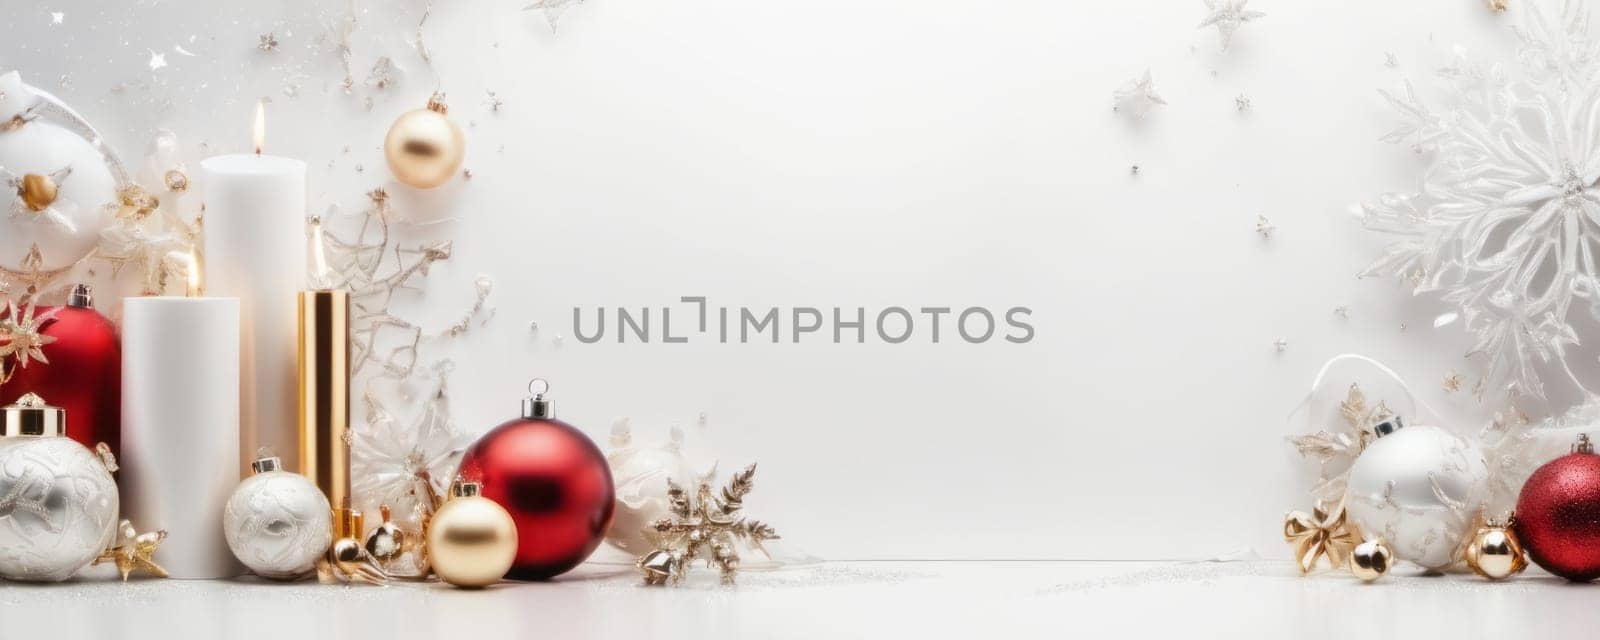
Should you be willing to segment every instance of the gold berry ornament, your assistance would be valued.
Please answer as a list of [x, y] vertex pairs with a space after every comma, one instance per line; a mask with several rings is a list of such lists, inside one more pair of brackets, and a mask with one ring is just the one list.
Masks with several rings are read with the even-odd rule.
[[1505, 579], [1521, 572], [1527, 567], [1527, 561], [1521, 543], [1508, 523], [1503, 521], [1490, 521], [1477, 528], [1465, 551], [1465, 557], [1468, 565], [1478, 575], [1493, 580]]
[[48, 175], [31, 173], [23, 176], [19, 191], [22, 201], [29, 210], [35, 212], [42, 212], [55, 203], [59, 193], [59, 189], [54, 179]]
[[1358, 578], [1364, 581], [1371, 582], [1385, 575], [1392, 563], [1392, 552], [1384, 541], [1380, 538], [1365, 541], [1355, 547], [1350, 556], [1350, 567], [1353, 574]]
[[481, 588], [498, 582], [510, 569], [516, 557], [518, 542], [516, 526], [509, 513], [498, 504], [480, 495], [482, 486], [477, 483], [457, 481], [451, 488], [451, 498], [442, 505], [429, 522], [426, 535], [427, 553], [435, 573], [445, 582], [463, 588]]
[[385, 157], [390, 170], [398, 181], [415, 188], [430, 189], [442, 185], [457, 173], [464, 159], [465, 140], [461, 129], [447, 117], [447, 107], [442, 93], [434, 93], [425, 108], [413, 110], [400, 116], [389, 129], [385, 142]]

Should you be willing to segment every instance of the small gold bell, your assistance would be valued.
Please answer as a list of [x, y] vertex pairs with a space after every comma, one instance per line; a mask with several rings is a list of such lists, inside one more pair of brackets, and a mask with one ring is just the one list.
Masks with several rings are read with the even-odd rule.
[[53, 204], [57, 199], [59, 192], [58, 186], [51, 176], [39, 174], [25, 174], [22, 179], [19, 194], [25, 204], [31, 211], [42, 212]]
[[389, 570], [391, 563], [399, 558], [408, 548], [408, 535], [391, 521], [391, 511], [389, 505], [381, 505], [380, 512], [383, 521], [369, 533], [365, 540], [364, 548], [378, 563]]
[[1355, 547], [1351, 554], [1350, 561], [1350, 567], [1353, 574], [1358, 578], [1364, 581], [1371, 582], [1386, 574], [1392, 562], [1392, 552], [1384, 541], [1380, 538], [1368, 540]]
[[679, 560], [667, 551], [657, 550], [643, 556], [637, 560], [636, 566], [643, 575], [646, 585], [659, 586], [665, 584], [676, 575], [679, 569]]
[[1490, 522], [1479, 528], [1467, 546], [1465, 554], [1467, 563], [1474, 572], [1483, 577], [1493, 580], [1505, 579], [1523, 571], [1528, 564], [1520, 542], [1516, 535], [1504, 522]]

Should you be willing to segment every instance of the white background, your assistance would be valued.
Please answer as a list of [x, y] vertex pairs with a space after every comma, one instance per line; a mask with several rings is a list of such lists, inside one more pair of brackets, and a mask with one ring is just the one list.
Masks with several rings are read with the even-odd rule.
[[[130, 160], [160, 126], [213, 153], [244, 151], [253, 102], [269, 95], [268, 150], [311, 161], [312, 210], [362, 207], [364, 191], [390, 182], [379, 149], [389, 122], [442, 87], [468, 136], [470, 180], [424, 195], [389, 185], [403, 211], [459, 216], [453, 264], [432, 274], [428, 301], [444, 319], [468, 302], [476, 273], [495, 277], [494, 320], [458, 343], [452, 388], [460, 427], [476, 433], [513, 416], [529, 375], [550, 377], [563, 415], [602, 441], [612, 419], [629, 415], [646, 438], [705, 413], [727, 465], [759, 459], [763, 469], [749, 508], [802, 547], [827, 558], [1203, 558], [1248, 545], [1277, 556], [1280, 512], [1306, 506], [1286, 443], [1286, 418], [1324, 358], [1352, 350], [1385, 359], [1469, 431], [1487, 411], [1464, 394], [1439, 390], [1446, 370], [1473, 374], [1460, 325], [1430, 329], [1441, 304], [1411, 301], [1396, 285], [1354, 277], [1382, 246], [1347, 215], [1352, 204], [1413, 183], [1419, 158], [1376, 140], [1393, 119], [1374, 91], [1428, 76], [1458, 42], [1480, 55], [1506, 57], [1514, 15], [1494, 16], [1475, 0], [1249, 3], [1269, 16], [1242, 28], [1225, 54], [1214, 30], [1195, 30], [1205, 10], [1200, 1], [593, 0], [568, 10], [557, 32], [516, 0], [438, 0], [424, 30], [431, 66], [411, 49], [422, 2], [357, 2], [356, 81], [384, 54], [407, 69], [395, 87], [340, 92], [341, 66], [325, 38], [343, 3], [10, 1], [0, 31], [0, 63], [78, 106]], [[660, 307], [694, 294], [731, 307], [1031, 306], [1038, 337], [1028, 345], [946, 341], [899, 344], [581, 344], [571, 338], [572, 307]], [[1110, 110], [1112, 90], [1149, 68], [1167, 105], [1138, 125]], [[1259, 213], [1279, 228], [1269, 242], [1253, 231]], [[257, 36], [274, 31], [281, 50], [258, 52]], [[505, 100], [499, 114], [488, 109], [486, 90]], [[1243, 92], [1255, 106], [1240, 114], [1233, 99]], [[167, 67], [150, 70], [151, 53], [164, 53]]]

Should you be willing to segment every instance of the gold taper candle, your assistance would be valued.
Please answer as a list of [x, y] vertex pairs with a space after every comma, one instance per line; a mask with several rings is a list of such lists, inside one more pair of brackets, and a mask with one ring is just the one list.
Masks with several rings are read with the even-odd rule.
[[298, 387], [299, 391], [299, 450], [302, 473], [315, 482], [336, 508], [349, 505], [350, 473], [348, 441], [350, 349], [348, 338], [349, 304], [347, 292], [340, 290], [314, 290], [300, 292], [299, 299]]

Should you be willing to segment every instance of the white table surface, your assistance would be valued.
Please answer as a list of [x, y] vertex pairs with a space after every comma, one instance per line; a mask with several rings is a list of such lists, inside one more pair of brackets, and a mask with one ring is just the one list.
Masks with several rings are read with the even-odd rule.
[[0, 637], [8, 639], [129, 638], [452, 638], [591, 638], [1098, 637], [1516, 637], [1533, 631], [1553, 637], [1593, 635], [1600, 585], [1573, 585], [1536, 571], [1505, 583], [1490, 583], [1469, 575], [1421, 576], [1403, 569], [1375, 584], [1361, 584], [1344, 573], [1301, 578], [1287, 562], [1180, 563], [1126, 562], [843, 562], [744, 574], [738, 587], [720, 587], [709, 572], [679, 588], [643, 588], [629, 567], [589, 565], [554, 583], [505, 584], [480, 592], [461, 591], [436, 583], [382, 587], [268, 583], [251, 579], [228, 581], [135, 580], [128, 583], [83, 580], [53, 585], [0, 584]]

